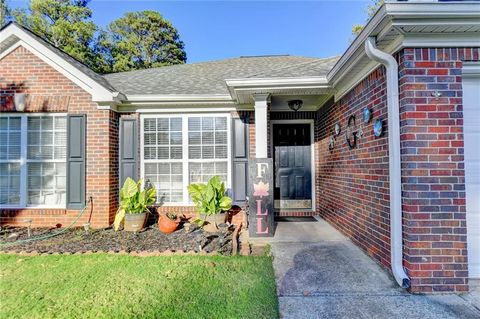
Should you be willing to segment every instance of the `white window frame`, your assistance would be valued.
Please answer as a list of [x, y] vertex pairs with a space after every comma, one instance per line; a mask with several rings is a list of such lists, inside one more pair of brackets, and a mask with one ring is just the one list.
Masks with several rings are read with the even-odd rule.
[[[38, 162], [39, 163], [54, 162], [56, 163], [61, 161], [55, 160], [28, 160], [27, 157], [28, 133], [28, 117], [67, 117], [68, 113], [27, 113], [29, 114], [21, 113], [1, 113], [0, 117], [21, 117], [21, 142], [20, 149], [21, 153], [20, 164], [20, 201], [19, 205], [0, 205], [0, 208], [11, 209], [66, 209], [66, 205], [28, 205], [28, 163]], [[67, 159], [65, 157], [65, 164], [67, 163]], [[68, 127], [67, 129], [67, 136], [68, 134]], [[68, 142], [68, 135], [67, 140]]]
[[[161, 204], [164, 206], [194, 206], [189, 199], [189, 196], [187, 190], [187, 185], [189, 185], [189, 161], [200, 163], [209, 162], [216, 162], [220, 160], [216, 159], [189, 159], [188, 146], [188, 119], [191, 117], [226, 117], [227, 121], [227, 178], [226, 187], [229, 191], [231, 188], [231, 161], [232, 157], [231, 142], [231, 113], [191, 113], [187, 114], [171, 113], [163, 114], [140, 114], [140, 156], [141, 176], [142, 180], [145, 180], [145, 163], [152, 162], [158, 163], [158, 160], [144, 160], [144, 119], [153, 118], [182, 118], [182, 173], [183, 187], [183, 202], [166, 202]], [[179, 160], [174, 160], [166, 159], [161, 161], [168, 163], [179, 162]]]

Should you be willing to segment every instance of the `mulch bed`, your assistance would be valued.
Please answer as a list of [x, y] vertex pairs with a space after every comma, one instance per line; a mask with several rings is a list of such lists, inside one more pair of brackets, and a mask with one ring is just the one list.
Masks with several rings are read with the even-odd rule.
[[[22, 243], [19, 241], [28, 239], [27, 229], [23, 227], [3, 227], [0, 232], [0, 252], [17, 252], [62, 253], [97, 252], [163, 252], [167, 251], [178, 252], [218, 253], [224, 255], [232, 255], [232, 235], [233, 229], [229, 229], [224, 236], [221, 232], [215, 233], [204, 232], [201, 228], [189, 232], [184, 228], [178, 230], [171, 234], [167, 235], [159, 231], [157, 225], [154, 224], [137, 233], [122, 231], [115, 232], [113, 229], [89, 230], [87, 234], [83, 228], [70, 229], [60, 235], [46, 239]], [[52, 234], [61, 230], [59, 229], [37, 228], [31, 230], [31, 238]], [[13, 241], [18, 243], [12, 245]]]

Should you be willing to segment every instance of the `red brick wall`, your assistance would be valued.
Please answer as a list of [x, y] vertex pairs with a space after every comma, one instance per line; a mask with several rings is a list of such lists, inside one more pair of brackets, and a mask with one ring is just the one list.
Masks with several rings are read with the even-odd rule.
[[[388, 132], [376, 139], [373, 135], [373, 120], [378, 118], [385, 120], [385, 129], [387, 122], [385, 69], [381, 66], [371, 74], [338, 102], [325, 105], [319, 110], [316, 125], [316, 181], [317, 213], [350, 238], [353, 242], [386, 267], [390, 267], [389, 205]], [[357, 146], [351, 150], [346, 142], [345, 134], [348, 118], [352, 115], [356, 117], [357, 130], [363, 125], [363, 136], [358, 139]], [[341, 133], [335, 139], [335, 147], [331, 152], [328, 147], [330, 137], [334, 135], [334, 124], [338, 122], [341, 126]], [[373, 110], [373, 119], [369, 124], [362, 125], [362, 110], [367, 106]]]
[[[118, 114], [107, 110], [98, 110], [96, 103], [92, 102], [89, 94], [23, 47], [19, 47], [0, 60], [0, 111], [5, 112], [13, 112], [12, 95], [17, 92], [23, 92], [28, 94], [27, 104], [25, 112], [48, 112], [81, 113], [87, 115], [86, 164], [86, 197], [93, 197], [93, 210], [91, 216], [92, 227], [106, 227], [112, 222], [117, 205], [118, 165]], [[80, 211], [70, 211], [63, 209], [24, 209], [10, 210], [0, 209], [0, 224], [22, 224], [25, 218], [32, 218], [34, 226], [52, 226], [56, 224], [67, 226]], [[90, 207], [78, 223], [80, 225], [90, 218]]]
[[[466, 238], [462, 97], [461, 71], [462, 61], [479, 59], [479, 49], [404, 49], [398, 54], [399, 72], [401, 130], [404, 266], [412, 280], [411, 292], [463, 292], [468, 290], [468, 268]], [[372, 137], [372, 123], [363, 128], [364, 134], [355, 149], [350, 150], [345, 142], [344, 132], [348, 117], [352, 114], [357, 115], [357, 126], [361, 110], [366, 106], [372, 107], [374, 118], [383, 118], [387, 129], [385, 70], [381, 66], [334, 105], [326, 106], [319, 110], [316, 129], [317, 195], [317, 212], [348, 236], [360, 247], [376, 260], [388, 267], [390, 263], [389, 227], [388, 130], [381, 139]], [[335, 139], [334, 151], [328, 151], [328, 142], [336, 122], [341, 124], [343, 133]], [[439, 98], [432, 95], [436, 91], [442, 94]]]
[[[465, 199], [462, 91], [462, 80], [461, 76], [462, 60], [479, 60], [479, 49], [464, 48], [414, 49], [407, 48], [401, 51], [399, 55], [402, 165], [404, 232], [405, 247], [404, 252], [405, 264], [412, 279], [412, 291], [421, 292], [453, 291], [460, 292], [468, 291], [468, 263], [467, 259]], [[435, 92], [441, 93], [440, 97], [433, 96]]]

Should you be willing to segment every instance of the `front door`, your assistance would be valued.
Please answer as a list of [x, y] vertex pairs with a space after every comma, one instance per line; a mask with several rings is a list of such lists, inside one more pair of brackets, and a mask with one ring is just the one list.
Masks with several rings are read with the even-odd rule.
[[272, 130], [274, 154], [275, 186], [274, 191], [275, 209], [312, 209], [311, 148], [311, 129], [310, 124], [272, 124]]

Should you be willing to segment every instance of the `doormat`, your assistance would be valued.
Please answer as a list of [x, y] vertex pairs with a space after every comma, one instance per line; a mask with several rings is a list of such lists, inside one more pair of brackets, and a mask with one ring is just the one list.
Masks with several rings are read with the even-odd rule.
[[275, 221], [278, 222], [317, 222], [317, 220], [312, 216], [278, 216], [280, 217], [275, 217]]

